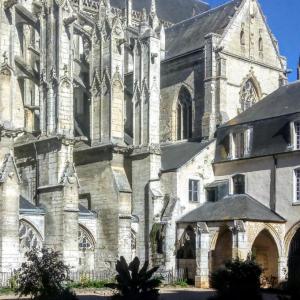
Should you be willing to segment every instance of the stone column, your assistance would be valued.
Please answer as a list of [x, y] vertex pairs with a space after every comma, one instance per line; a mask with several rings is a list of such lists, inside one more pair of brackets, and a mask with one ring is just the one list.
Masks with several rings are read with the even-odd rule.
[[210, 241], [209, 235], [209, 231], [206, 224], [201, 222], [202, 223], [197, 223], [196, 236], [196, 270], [195, 283], [195, 287], [200, 288], [209, 288], [209, 239]]
[[287, 278], [288, 271], [288, 267], [287, 263], [288, 259], [286, 256], [280, 256], [278, 260], [278, 281], [279, 283], [286, 280]]
[[240, 220], [235, 220], [234, 222], [234, 226], [231, 228], [233, 236], [232, 245], [232, 258], [235, 259], [239, 258], [244, 260], [247, 259], [247, 256], [249, 252], [248, 245], [248, 241], [244, 222]]

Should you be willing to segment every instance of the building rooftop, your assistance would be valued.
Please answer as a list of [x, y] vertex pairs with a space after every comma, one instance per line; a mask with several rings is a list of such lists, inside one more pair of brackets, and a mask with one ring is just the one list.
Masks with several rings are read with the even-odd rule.
[[190, 212], [181, 218], [178, 222], [186, 223], [203, 222], [225, 221], [240, 220], [250, 221], [269, 222], [282, 223], [286, 221], [286, 220], [276, 213], [272, 211], [261, 203], [252, 197], [247, 194], [241, 194], [239, 195], [229, 195], [220, 200], [216, 202], [207, 202], [198, 208]]
[[235, 0], [209, 10], [172, 26], [166, 30], [166, 59], [178, 56], [202, 48], [205, 43], [205, 36], [210, 33], [222, 35], [234, 14], [236, 13], [236, 8], [241, 4], [242, 0]]
[[[163, 20], [174, 24], [198, 14], [208, 10], [211, 7], [206, 3], [199, 0], [156, 0], [156, 6], [158, 17]], [[151, 0], [132, 0], [133, 4], [132, 5], [133, 10], [137, 11], [141, 11], [145, 8], [149, 14], [151, 6]], [[111, 0], [111, 5], [120, 9], [124, 9], [126, 5], [126, 0]]]
[[194, 157], [208, 146], [208, 145], [214, 141], [210, 141], [204, 140], [206, 141], [181, 141], [173, 143], [168, 144], [164, 144], [161, 146], [162, 166], [162, 171], [166, 171], [175, 170], [182, 166]]
[[247, 123], [254, 122], [260, 120], [268, 119], [278, 117], [292, 114], [300, 112], [300, 81], [296, 81], [296, 82], [283, 86], [267, 96], [263, 99], [244, 112], [240, 114], [222, 126], [223, 127], [232, 126]]

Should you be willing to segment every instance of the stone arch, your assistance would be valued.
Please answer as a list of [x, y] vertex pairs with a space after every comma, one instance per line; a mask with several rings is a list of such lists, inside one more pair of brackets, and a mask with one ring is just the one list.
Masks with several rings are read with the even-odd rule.
[[269, 232], [269, 233], [272, 237], [276, 245], [278, 252], [279, 257], [282, 256], [284, 256], [284, 248], [282, 244], [281, 238], [279, 234], [271, 224], [262, 224], [262, 225], [258, 227], [256, 224], [256, 228], [258, 229], [255, 233], [251, 238], [249, 242], [249, 246], [250, 244], [252, 249], [252, 247], [254, 242], [260, 233], [265, 230]]
[[300, 226], [296, 226], [292, 232], [293, 234], [289, 242], [289, 244], [288, 251], [286, 252], [288, 255], [288, 279], [291, 286], [299, 286], [300, 282], [299, 274], [300, 270]]
[[277, 246], [276, 240], [268, 229], [265, 228], [259, 232], [259, 233], [256, 237], [251, 247], [251, 252], [255, 259], [257, 263], [261, 266], [263, 271], [262, 278], [263, 282], [261, 283], [265, 286], [272, 286], [278, 282], [278, 263], [280, 254], [280, 250]]
[[179, 241], [178, 242], [177, 250], [176, 253], [177, 265], [179, 269], [183, 269], [186, 279], [191, 280], [189, 281], [194, 281], [196, 273], [196, 235], [195, 228], [191, 225], [187, 225]]
[[219, 268], [227, 261], [232, 259], [233, 255], [233, 239], [232, 232], [229, 227], [228, 225], [222, 225], [219, 230], [214, 236], [211, 243], [210, 253], [211, 257], [210, 264], [210, 269], [212, 272], [217, 270]]
[[284, 243], [284, 250], [286, 255], [288, 255], [291, 243], [294, 237], [300, 228], [300, 221], [298, 222], [296, 222], [289, 230], [286, 234], [285, 236]]
[[19, 222], [19, 236], [20, 248], [21, 260], [25, 260], [25, 253], [31, 250], [37, 249], [42, 249], [43, 245], [43, 240], [42, 236], [34, 225], [28, 221], [22, 218]]
[[95, 252], [95, 248], [96, 242], [92, 234], [84, 225], [80, 224], [79, 223], [78, 236], [79, 260], [79, 266], [81, 270], [89, 270], [89, 271], [94, 269]]

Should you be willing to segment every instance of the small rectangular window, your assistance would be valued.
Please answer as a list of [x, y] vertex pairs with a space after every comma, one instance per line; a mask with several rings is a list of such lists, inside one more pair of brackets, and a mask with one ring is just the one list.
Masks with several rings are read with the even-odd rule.
[[295, 170], [295, 200], [296, 202], [300, 202], [300, 169], [296, 169], [298, 170]]
[[294, 123], [295, 129], [295, 146], [296, 150], [300, 150], [300, 122], [296, 122]]
[[199, 181], [197, 180], [191, 180], [190, 178], [189, 183], [189, 201], [194, 202], [198, 202], [199, 200]]

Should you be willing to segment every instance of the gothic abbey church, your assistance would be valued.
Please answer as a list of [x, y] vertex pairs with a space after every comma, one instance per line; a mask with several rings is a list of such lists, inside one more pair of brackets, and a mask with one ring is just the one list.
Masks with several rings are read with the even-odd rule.
[[[183, 267], [198, 286], [207, 286], [209, 273], [227, 257], [246, 256], [252, 248], [267, 271], [266, 277], [273, 276], [282, 279], [288, 267], [289, 248], [298, 232], [300, 218], [299, 139], [299, 104], [291, 107], [295, 116], [276, 136], [292, 131], [293, 137], [280, 151], [292, 159], [276, 164], [261, 158], [262, 152], [252, 152], [257, 147], [255, 128], [245, 122], [239, 123], [238, 116], [266, 116], [287, 97], [299, 97], [300, 85], [287, 83], [286, 59], [280, 55], [278, 44], [271, 32], [257, 0], [235, 0], [214, 8], [199, 0], [0, 0], [0, 272], [7, 272], [20, 266], [28, 249], [46, 247], [59, 250], [65, 262], [75, 270], [112, 270], [118, 257], [123, 256], [129, 261], [135, 255], [167, 270]], [[278, 172], [285, 162], [293, 175], [275, 189], [271, 188], [281, 178]], [[264, 113], [257, 106], [269, 97], [275, 101]], [[265, 144], [265, 157], [279, 155], [270, 144]], [[228, 133], [233, 125], [240, 127], [237, 133]], [[225, 217], [221, 205], [230, 210]], [[271, 262], [266, 251], [275, 255]], [[249, 169], [242, 165], [252, 160]]]

